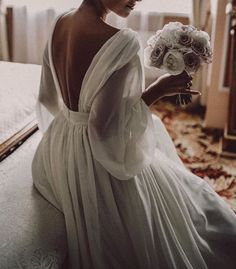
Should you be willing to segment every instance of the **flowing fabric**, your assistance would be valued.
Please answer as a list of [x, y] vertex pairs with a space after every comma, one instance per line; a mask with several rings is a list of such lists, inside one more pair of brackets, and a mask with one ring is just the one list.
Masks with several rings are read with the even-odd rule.
[[141, 98], [144, 85], [143, 63], [140, 53], [140, 43], [137, 33], [129, 29], [122, 29], [110, 38], [96, 54], [83, 80], [77, 112], [69, 110], [62, 101], [61, 92], [51, 56], [51, 44], [53, 28], [45, 52], [37, 111], [40, 127], [44, 134], [35, 154], [32, 166], [32, 172], [35, 186], [47, 200], [64, 213], [67, 230], [69, 261], [68, 269], [137, 269], [192, 268], [196, 269], [211, 268], [236, 268], [235, 252], [236, 242], [236, 218], [233, 212], [223, 200], [201, 179], [186, 169], [179, 158], [173, 143], [160, 119], [152, 114]]

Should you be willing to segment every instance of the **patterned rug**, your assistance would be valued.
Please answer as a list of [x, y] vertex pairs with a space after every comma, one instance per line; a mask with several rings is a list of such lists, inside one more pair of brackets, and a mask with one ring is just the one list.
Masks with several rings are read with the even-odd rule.
[[236, 213], [236, 159], [223, 157], [219, 155], [220, 139], [222, 135], [222, 131], [215, 129], [207, 129], [203, 127], [204, 111], [187, 111], [176, 106], [168, 102], [159, 102], [152, 107], [152, 111], [161, 118], [174, 142], [180, 157], [187, 167], [194, 173], [209, 183], [212, 187], [222, 198], [226, 200], [226, 201]]

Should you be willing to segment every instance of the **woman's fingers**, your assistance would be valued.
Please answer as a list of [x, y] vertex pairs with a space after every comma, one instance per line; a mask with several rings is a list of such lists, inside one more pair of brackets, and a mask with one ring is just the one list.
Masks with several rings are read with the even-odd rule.
[[190, 89], [192, 85], [192, 82], [190, 80], [188, 83], [187, 81], [186, 88], [186, 89]]
[[192, 90], [186, 87], [179, 89], [179, 93], [182, 94], [186, 94], [197, 95], [201, 95], [201, 92], [196, 90]]
[[192, 79], [189, 77], [185, 78], [187, 77], [178, 79], [177, 84], [178, 84], [180, 88], [184, 88], [184, 87], [189, 89], [192, 85], [193, 83], [192, 84]]
[[188, 90], [184, 90], [182, 93], [186, 94], [197, 95], [201, 95], [201, 92], [195, 90], [191, 90], [187, 89]]

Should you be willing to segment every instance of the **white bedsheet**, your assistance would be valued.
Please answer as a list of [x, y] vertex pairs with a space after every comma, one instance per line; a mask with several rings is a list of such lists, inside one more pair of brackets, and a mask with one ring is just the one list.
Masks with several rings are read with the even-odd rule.
[[35, 114], [35, 104], [38, 93], [40, 79], [41, 67], [40, 65], [25, 64], [5, 62], [0, 61], [0, 144], [1, 144], [23, 128], [36, 117]]
[[38, 130], [12, 154], [0, 163], [0, 244], [0, 268], [3, 269], [32, 269], [41, 268], [60, 269], [64, 268], [62, 265], [65, 261], [67, 250], [66, 233], [63, 214], [46, 201], [37, 191], [33, 186], [31, 171], [31, 162], [38, 144], [42, 136]]

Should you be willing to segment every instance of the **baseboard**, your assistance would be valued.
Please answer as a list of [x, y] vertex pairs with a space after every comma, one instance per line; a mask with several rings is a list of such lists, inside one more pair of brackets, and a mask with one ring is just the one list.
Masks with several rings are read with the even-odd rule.
[[232, 136], [228, 137], [223, 136], [220, 142], [220, 155], [225, 157], [229, 157], [236, 158], [236, 137]]

